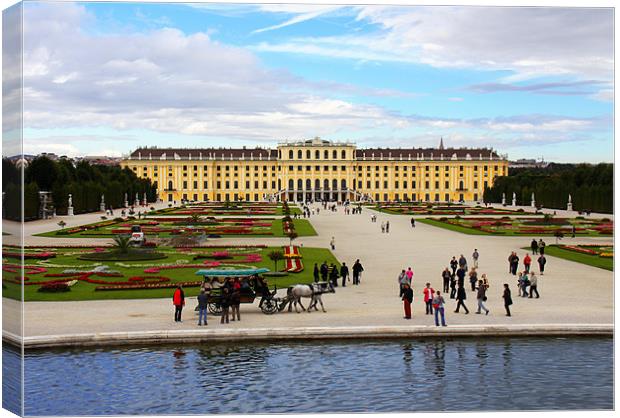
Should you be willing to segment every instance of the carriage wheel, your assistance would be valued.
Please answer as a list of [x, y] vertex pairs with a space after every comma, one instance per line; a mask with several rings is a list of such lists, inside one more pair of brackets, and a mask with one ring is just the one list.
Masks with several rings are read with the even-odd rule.
[[216, 302], [211, 302], [209, 303], [208, 304], [208, 309], [211, 314], [216, 315], [221, 315], [223, 310], [220, 304]]
[[261, 309], [264, 314], [273, 314], [277, 312], [278, 310], [278, 305], [276, 301], [272, 299], [269, 299], [264, 301], [262, 306]]

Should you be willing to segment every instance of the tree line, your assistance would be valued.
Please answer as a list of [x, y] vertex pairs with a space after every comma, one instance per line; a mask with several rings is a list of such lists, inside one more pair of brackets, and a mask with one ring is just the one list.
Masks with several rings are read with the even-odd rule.
[[[52, 191], [52, 203], [58, 215], [67, 215], [68, 195], [72, 194], [72, 204], [75, 214], [100, 211], [101, 195], [104, 195], [106, 208], [119, 208], [124, 206], [124, 197], [126, 192], [131, 205], [137, 192], [141, 201], [146, 192], [148, 202], [154, 202], [157, 197], [156, 189], [149, 179], [138, 178], [130, 169], [117, 166], [92, 165], [86, 161], [74, 162], [68, 159], [54, 161], [44, 156], [40, 156], [33, 159], [23, 170], [24, 220], [33, 220], [39, 217], [40, 204], [39, 191]], [[13, 161], [3, 158], [3, 165], [4, 217], [8, 219], [20, 220], [22, 172]]]
[[579, 211], [590, 210], [596, 212], [613, 213], [613, 164], [605, 163], [595, 164], [561, 164], [551, 163], [545, 168], [511, 168], [508, 176], [498, 177], [491, 188], [487, 188], [484, 193], [484, 202], [495, 203], [502, 203], [502, 193], [505, 193], [507, 204], [511, 204], [513, 192], [516, 193], [517, 205], [530, 205], [532, 192], [535, 193], [536, 205], [554, 209], [566, 209], [569, 195], [572, 197], [573, 209]]

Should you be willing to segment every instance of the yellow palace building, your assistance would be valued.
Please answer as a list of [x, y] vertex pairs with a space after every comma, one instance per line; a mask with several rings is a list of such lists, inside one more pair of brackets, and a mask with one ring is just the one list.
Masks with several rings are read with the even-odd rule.
[[139, 148], [123, 159], [121, 165], [134, 171], [137, 176], [151, 179], [156, 185], [160, 198], [169, 201], [187, 200], [200, 201], [348, 201], [481, 201], [485, 187], [491, 187], [495, 177], [508, 175], [508, 160], [489, 148], [444, 148], [442, 140], [438, 148], [384, 148], [358, 149], [354, 143], [336, 142], [315, 138], [311, 140], [279, 143], [276, 149], [224, 148], [187, 149], [171, 148]]

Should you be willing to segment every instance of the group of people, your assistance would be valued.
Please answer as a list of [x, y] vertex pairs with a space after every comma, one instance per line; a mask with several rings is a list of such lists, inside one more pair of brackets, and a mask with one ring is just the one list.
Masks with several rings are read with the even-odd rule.
[[[440, 291], [435, 291], [430, 285], [430, 283], [426, 283], [426, 287], [423, 289], [424, 301], [426, 308], [426, 315], [432, 315], [434, 311], [435, 319], [435, 325], [439, 327], [441, 319], [441, 326], [447, 326], [445, 319], [445, 300]], [[409, 267], [407, 271], [403, 270], [399, 278], [401, 285], [400, 297], [403, 302], [404, 310], [405, 314], [404, 319], [408, 320], [412, 318], [411, 306], [414, 300], [414, 293], [411, 283], [413, 276], [412, 271]]]
[[[335, 264], [328, 265], [325, 260], [319, 267], [317, 262], [315, 263], [313, 272], [314, 282], [325, 281], [329, 281], [333, 287], [338, 287], [338, 278], [342, 279], [341, 286], [346, 288], [346, 283], [351, 281], [351, 277], [349, 268], [344, 261], [339, 270]], [[364, 269], [359, 259], [358, 258], [352, 267], [352, 285], [359, 285], [361, 281], [361, 275]]]
[[[226, 278], [222, 286], [220, 286], [221, 292], [217, 300], [222, 310], [220, 323], [228, 323], [231, 321], [240, 321], [240, 310], [241, 296], [244, 294], [252, 294], [255, 292], [261, 295], [261, 299], [259, 305], [260, 308], [264, 301], [269, 295], [268, 285], [265, 279], [259, 276], [253, 276], [252, 278], [243, 280], [239, 278]], [[201, 286], [200, 291], [197, 297], [198, 307], [198, 326], [208, 325], [207, 318], [208, 305], [210, 301], [213, 284], [206, 279]], [[182, 285], [178, 285], [173, 293], [172, 300], [175, 309], [174, 316], [175, 322], [182, 322], [182, 311], [185, 305], [185, 294]], [[249, 280], [254, 280], [254, 290], [250, 285]]]

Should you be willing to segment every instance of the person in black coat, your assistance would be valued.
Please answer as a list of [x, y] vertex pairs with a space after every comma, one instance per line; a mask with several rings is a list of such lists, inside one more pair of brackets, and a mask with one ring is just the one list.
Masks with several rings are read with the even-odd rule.
[[452, 274], [454, 275], [456, 272], [458, 265], [458, 260], [457, 262], [456, 257], [453, 256], [452, 260], [450, 262], [450, 266], [452, 269]]
[[336, 265], [332, 263], [330, 267], [329, 275], [330, 281], [331, 282], [333, 287], [337, 287], [338, 285], [338, 276], [339, 278], [338, 270]]
[[457, 300], [457, 304], [456, 308], [455, 313], [458, 313], [461, 306], [465, 309], [465, 313], [467, 314], [470, 312], [464, 303], [465, 298], [466, 300], [466, 292], [464, 287], [463, 286], [459, 286], [457, 292], [456, 298]]
[[466, 273], [465, 269], [461, 268], [459, 268], [456, 272], [457, 279], [457, 283], [458, 287], [463, 287], [464, 285], [464, 281]]
[[360, 283], [360, 275], [363, 270], [364, 270], [359, 260], [360, 259], [357, 259], [353, 266], [352, 271], [353, 269], [353, 284], [355, 285], [359, 285]]
[[447, 266], [443, 272], [442, 271], [443, 286], [443, 290], [444, 294], [449, 292], [449, 288], [452, 275], [450, 273], [448, 268]]
[[313, 277], [314, 275], [314, 282], [319, 282], [320, 276], [319, 268], [317, 263], [315, 263], [314, 268]]
[[511, 296], [511, 292], [508, 284], [504, 284], [504, 290], [503, 294], [504, 304], [506, 311], [506, 316], [511, 316], [510, 307], [511, 306], [513, 302]]
[[327, 281], [328, 275], [328, 266], [326, 262], [325, 262], [321, 265], [320, 270], [321, 278], [323, 281]]
[[343, 262], [340, 271], [340, 275], [342, 278], [342, 287], [346, 287], [346, 282], [348, 278], [349, 274], [349, 270], [347, 265], [346, 267], [346, 263]]
[[220, 300], [220, 304], [222, 309], [221, 320], [222, 325], [224, 322], [229, 323], [229, 309], [231, 301], [231, 295], [228, 287], [222, 287], [222, 292]]
[[451, 274], [450, 279], [450, 299], [454, 299], [457, 291], [456, 289], [457, 287], [457, 281], [455, 276]]
[[403, 287], [403, 292], [402, 299], [404, 307], [405, 315], [404, 319], [411, 319], [412, 314], [411, 313], [411, 305], [413, 302], [413, 291], [409, 285], [408, 283], [405, 283]]

